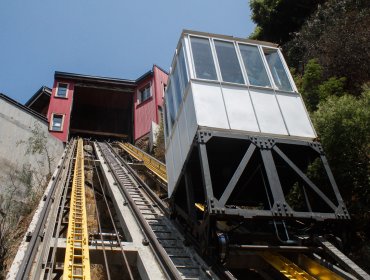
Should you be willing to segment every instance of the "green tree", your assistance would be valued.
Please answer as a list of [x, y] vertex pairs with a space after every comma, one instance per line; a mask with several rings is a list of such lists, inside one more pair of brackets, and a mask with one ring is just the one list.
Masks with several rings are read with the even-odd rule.
[[322, 75], [323, 69], [318, 63], [316, 59], [312, 59], [308, 61], [305, 70], [301, 80], [301, 86], [299, 89], [304, 99], [309, 111], [314, 111], [318, 104], [320, 99], [319, 92], [319, 87], [322, 81]]
[[163, 120], [162, 120], [159, 125], [159, 127], [157, 135], [156, 145], [154, 149], [154, 156], [159, 160], [163, 162], [165, 162], [165, 144], [164, 133], [164, 129]]
[[327, 0], [250, 0], [250, 6], [252, 13], [252, 19], [257, 25], [257, 26], [254, 32], [251, 36], [252, 39], [267, 40], [282, 44], [288, 41], [294, 32], [298, 31], [308, 16], [312, 14], [320, 3], [323, 3]]
[[310, 59], [305, 68], [304, 73], [301, 77], [297, 73], [293, 72], [293, 75], [297, 83], [297, 86], [303, 97], [307, 106], [308, 110], [312, 112], [316, 110], [319, 102], [326, 100], [329, 96], [342, 96], [346, 94], [345, 89], [346, 78], [344, 77], [339, 78], [335, 77], [332, 77], [325, 81], [323, 79], [323, 67], [318, 63], [317, 59]]
[[326, 81], [319, 85], [318, 89], [319, 93], [319, 97], [320, 101], [325, 101], [328, 97], [333, 96], [342, 96], [346, 94], [345, 89], [346, 78], [344, 77], [339, 78], [335, 77], [331, 77]]
[[[346, 202], [354, 222], [353, 231], [355, 232], [351, 243], [353, 247], [352, 251], [360, 250], [370, 239], [370, 148], [370, 88], [366, 88], [359, 98], [347, 94], [340, 97], [336, 96], [331, 96], [319, 104], [318, 109], [313, 115], [313, 121], [318, 133], [329, 161], [332, 170], [342, 195]], [[365, 256], [363, 252], [354, 255], [362, 265], [369, 266], [370, 260], [370, 252]], [[363, 262], [367, 257], [367, 263]]]
[[[289, 65], [297, 68], [314, 57], [323, 68], [323, 78], [327, 79], [334, 76], [347, 78], [345, 85], [347, 90], [356, 95], [360, 95], [362, 85], [369, 81], [370, 64], [366, 62], [370, 60], [370, 2], [367, 0], [328, 0], [323, 5], [319, 6], [312, 16], [306, 19], [301, 29], [296, 32], [290, 41], [283, 46]], [[279, 16], [285, 16], [283, 13]]]

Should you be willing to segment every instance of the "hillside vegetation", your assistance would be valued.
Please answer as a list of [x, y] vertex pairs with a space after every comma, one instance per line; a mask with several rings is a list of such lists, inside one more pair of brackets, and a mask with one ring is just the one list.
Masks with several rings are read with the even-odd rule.
[[250, 38], [271, 41], [279, 44], [293, 72], [299, 90], [303, 97], [324, 148], [341, 193], [351, 214], [352, 220], [351, 230], [347, 244], [347, 253], [363, 268], [370, 272], [370, 62], [370, 0], [251, 0], [250, 5], [252, 12], [252, 18], [257, 26]]

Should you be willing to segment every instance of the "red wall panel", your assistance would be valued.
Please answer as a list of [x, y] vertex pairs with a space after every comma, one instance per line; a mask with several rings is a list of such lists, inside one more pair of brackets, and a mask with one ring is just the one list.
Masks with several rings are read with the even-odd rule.
[[[153, 68], [153, 75], [142, 81], [140, 81], [136, 90], [134, 97], [134, 140], [136, 140], [150, 132], [151, 122], [159, 123], [158, 106], [163, 106], [163, 88], [166, 83], [167, 85], [167, 74], [155, 66]], [[149, 83], [151, 83], [151, 90], [152, 94], [151, 98], [143, 102], [139, 103], [138, 97], [139, 91]]]
[[[63, 124], [62, 131], [50, 131], [51, 134], [64, 142], [68, 141], [69, 130], [70, 118], [72, 107], [74, 88], [74, 83], [67, 81], [55, 80], [53, 85], [52, 94], [50, 98], [50, 102], [47, 115], [50, 125], [52, 121], [52, 114], [59, 114], [64, 115], [64, 119]], [[68, 87], [67, 98], [61, 98], [55, 96], [57, 88], [57, 83], [59, 82], [68, 83]]]
[[[152, 121], [156, 122], [155, 95], [155, 89], [153, 81], [153, 76], [150, 77], [140, 82], [135, 92], [134, 99], [134, 139], [135, 141], [150, 131], [150, 126]], [[139, 91], [149, 83], [151, 83], [151, 90], [152, 96], [148, 99], [143, 102], [139, 103]]]

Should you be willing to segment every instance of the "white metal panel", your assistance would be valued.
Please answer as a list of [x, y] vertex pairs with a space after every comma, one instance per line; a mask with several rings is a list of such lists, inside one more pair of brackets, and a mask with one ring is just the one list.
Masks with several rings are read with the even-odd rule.
[[245, 88], [234, 86], [227, 86], [223, 85], [222, 87], [227, 113], [229, 120], [231, 129], [250, 131], [256, 132], [260, 132], [251, 101], [249, 93], [247, 88]]
[[221, 90], [220, 85], [212, 83], [200, 82], [196, 82], [192, 81], [191, 83], [197, 119], [198, 125], [218, 128], [229, 129], [229, 126], [224, 103]]
[[286, 93], [282, 93], [278, 92], [277, 96], [280, 106], [282, 112], [289, 131], [290, 135], [304, 137], [316, 138], [315, 132], [312, 126], [300, 95], [295, 93], [291, 94]]
[[268, 133], [275, 134], [288, 135], [288, 131], [286, 129], [281, 112], [280, 111], [275, 95], [274, 91], [264, 90], [250, 89], [251, 96], [260, 128], [262, 133]]

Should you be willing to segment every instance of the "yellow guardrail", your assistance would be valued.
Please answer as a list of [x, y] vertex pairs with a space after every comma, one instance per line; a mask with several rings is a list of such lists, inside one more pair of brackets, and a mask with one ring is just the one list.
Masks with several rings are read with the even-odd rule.
[[90, 265], [88, 241], [87, 222], [85, 198], [84, 162], [83, 141], [82, 139], [78, 139], [77, 149], [74, 170], [71, 195], [69, 218], [67, 237], [67, 242], [64, 265], [63, 280], [76, 279], [91, 280], [90, 271]]
[[124, 150], [133, 157], [139, 161], [142, 161], [145, 166], [159, 178], [166, 184], [167, 184], [167, 180], [166, 165], [149, 155], [133, 145], [129, 143], [124, 143], [118, 142], [118, 146]]
[[278, 254], [266, 251], [259, 254], [267, 261], [267, 262], [287, 278], [293, 280], [293, 279], [302, 280], [312, 280], [316, 279], [288, 259]]
[[304, 255], [300, 254], [298, 257], [300, 261], [300, 265], [304, 270], [308, 272], [317, 279], [324, 280], [343, 280], [345, 279], [341, 277], [332, 271], [313, 260]]

